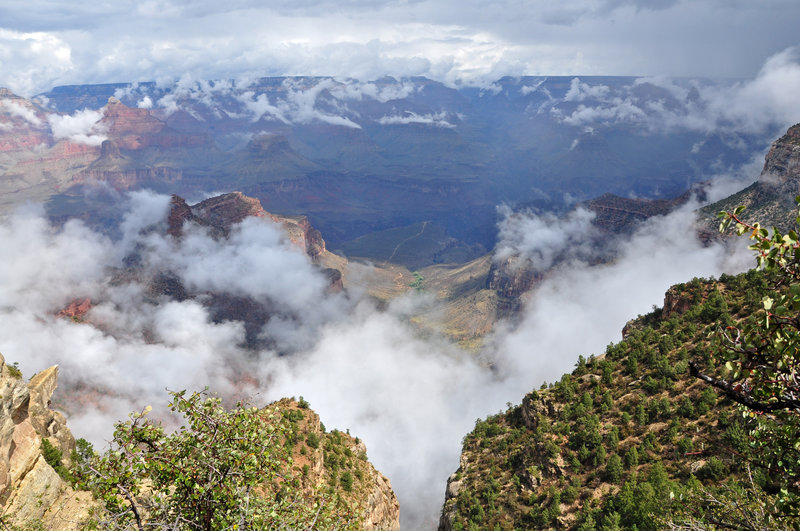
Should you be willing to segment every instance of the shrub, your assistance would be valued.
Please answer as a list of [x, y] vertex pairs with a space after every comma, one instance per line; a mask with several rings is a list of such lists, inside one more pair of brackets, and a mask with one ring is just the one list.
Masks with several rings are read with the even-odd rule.
[[[203, 393], [194, 393], [187, 397], [185, 391], [173, 393], [170, 408], [184, 417], [184, 425], [170, 435], [160, 425], [148, 419], [149, 408], [130, 415], [129, 421], [117, 423], [110, 451], [93, 459], [91, 464], [92, 476], [87, 480], [96, 496], [105, 506], [109, 518], [100, 525], [110, 530], [137, 528], [212, 530], [238, 527], [244, 529], [264, 529], [277, 525], [287, 528], [306, 528], [315, 521], [318, 527], [342, 527], [348, 529], [357, 527], [356, 519], [347, 507], [323, 496], [319, 490], [304, 491], [288, 469], [289, 458], [284, 442], [285, 436], [292, 435], [291, 426], [276, 408], [260, 409], [241, 403], [231, 410], [224, 409], [219, 399]], [[273, 484], [280, 476], [281, 484]]]

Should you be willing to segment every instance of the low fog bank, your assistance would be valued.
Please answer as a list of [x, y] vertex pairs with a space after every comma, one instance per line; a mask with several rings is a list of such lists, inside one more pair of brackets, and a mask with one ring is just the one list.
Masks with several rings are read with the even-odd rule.
[[[70, 428], [102, 448], [113, 431], [113, 422], [149, 404], [163, 414], [168, 390], [208, 388], [228, 398], [247, 398], [258, 404], [285, 396], [304, 396], [329, 428], [348, 429], [366, 442], [371, 462], [391, 480], [401, 502], [404, 529], [436, 528], [447, 477], [457, 468], [462, 439], [477, 419], [519, 402], [525, 393], [573, 368], [578, 355], [601, 354], [608, 343], [619, 340], [624, 322], [662, 303], [664, 292], [672, 283], [746, 269], [752, 262], [747, 252], [729, 253], [720, 246], [701, 247], [691, 230], [693, 203], [670, 215], [648, 220], [626, 241], [609, 241], [619, 257], [610, 264], [591, 267], [584, 251], [565, 255], [559, 245], [577, 246], [586, 236], [583, 214], [566, 221], [523, 213], [506, 216], [500, 249], [540, 260], [566, 255], [531, 297], [517, 326], [501, 325], [488, 339], [480, 358], [491, 361], [491, 371], [441, 337], [422, 337], [406, 318], [420, 299], [412, 293], [379, 312], [369, 301], [327, 293], [325, 280], [299, 249], [288, 243], [277, 226], [263, 219], [245, 220], [227, 240], [216, 241], [199, 228], [189, 228], [181, 241], [165, 236], [166, 197], [142, 191], [129, 195], [121, 239], [114, 242], [74, 220], [59, 228], [49, 225], [41, 209], [26, 207], [0, 223], [0, 315], [4, 331], [0, 336], [0, 349], [9, 363], [17, 360], [26, 376], [59, 363], [62, 395], [82, 396], [81, 403], [67, 403]], [[213, 322], [206, 308], [195, 300], [175, 301], [151, 294], [136, 276], [119, 273], [133, 255], [143, 272], [168, 268], [192, 289], [250, 296], [288, 310], [291, 316], [272, 319], [264, 333], [277, 338], [276, 350], [246, 351], [242, 322]], [[58, 312], [77, 298], [90, 296], [95, 307], [83, 318], [94, 326], [57, 316]], [[523, 238], [535, 226], [537, 240]]]

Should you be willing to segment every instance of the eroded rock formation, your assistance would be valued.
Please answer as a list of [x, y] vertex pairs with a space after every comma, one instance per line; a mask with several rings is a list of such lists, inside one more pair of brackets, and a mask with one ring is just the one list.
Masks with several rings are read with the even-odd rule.
[[3, 508], [3, 523], [20, 526], [41, 523], [45, 529], [72, 530], [82, 529], [93, 503], [91, 493], [75, 491], [62, 479], [45, 459], [42, 452], [42, 440], [46, 439], [68, 459], [75, 446], [75, 441], [62, 414], [50, 409], [50, 399], [57, 384], [58, 367], [54, 366], [36, 374], [27, 384], [17, 369], [6, 365], [4, 358], [0, 354], [0, 504]]
[[795, 179], [800, 178], [800, 123], [790, 127], [785, 135], [773, 143], [765, 159], [765, 164], [762, 172], [762, 176], [771, 176], [784, 183], [790, 179]]

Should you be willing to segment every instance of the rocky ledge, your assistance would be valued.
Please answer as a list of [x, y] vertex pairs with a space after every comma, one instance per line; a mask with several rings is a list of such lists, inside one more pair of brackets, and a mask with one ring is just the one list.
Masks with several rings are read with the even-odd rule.
[[796, 179], [800, 178], [800, 124], [797, 124], [788, 129], [787, 133], [773, 143], [765, 159], [765, 164], [762, 173], [762, 177], [769, 176], [776, 178], [779, 182], [784, 183], [791, 179]]
[[54, 529], [66, 531], [82, 529], [94, 504], [90, 492], [74, 491], [47, 462], [43, 454], [43, 445], [45, 440], [60, 451], [68, 462], [76, 443], [62, 414], [50, 409], [50, 398], [57, 385], [58, 367], [53, 366], [37, 374], [26, 384], [16, 366], [8, 366], [0, 354], [0, 504], [3, 516], [0, 522], [6, 525], [23, 527], [32, 523], [41, 523], [44, 529]]
[[[797, 214], [797, 207], [794, 201], [795, 196], [800, 195], [800, 123], [788, 129], [785, 135], [773, 142], [769, 151], [765, 157], [765, 162], [758, 180], [746, 188], [722, 200], [702, 208], [698, 211], [697, 228], [699, 235], [705, 241], [720, 238], [717, 228], [719, 224], [716, 214], [721, 211], [731, 211], [742, 204], [747, 207], [740, 217], [747, 222], [759, 222], [766, 227], [775, 227], [784, 232], [794, 227]], [[727, 235], [734, 237], [731, 230]]]
[[305, 216], [282, 216], [270, 213], [264, 210], [259, 200], [245, 195], [240, 192], [234, 192], [210, 198], [189, 207], [184, 199], [176, 195], [173, 196], [168, 221], [169, 226], [168, 233], [174, 236], [180, 236], [184, 222], [191, 221], [210, 228], [216, 236], [226, 237], [234, 225], [251, 216], [270, 219], [282, 227], [292, 243], [303, 249], [312, 260], [317, 258], [326, 251], [325, 243], [319, 231], [313, 227]]

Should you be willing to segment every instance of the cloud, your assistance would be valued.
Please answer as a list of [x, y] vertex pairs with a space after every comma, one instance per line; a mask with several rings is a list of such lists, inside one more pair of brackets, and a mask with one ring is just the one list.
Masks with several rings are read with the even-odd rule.
[[542, 78], [535, 84], [531, 86], [527, 85], [523, 85], [520, 89], [520, 93], [524, 96], [526, 96], [536, 92], [540, 90], [540, 88], [543, 89], [543, 93], [549, 98], [547, 99], [552, 99], [552, 97], [545, 87], [541, 87], [547, 80], [547, 78]]
[[150, 109], [153, 107], [153, 103], [149, 96], [144, 96], [137, 104], [138, 109], [139, 108], [146, 109]]
[[345, 116], [340, 116], [327, 113], [317, 108], [317, 101], [323, 91], [327, 91], [335, 86], [335, 81], [328, 79], [323, 80], [305, 89], [303, 82], [288, 79], [282, 84], [287, 90], [285, 101], [281, 103], [286, 113], [290, 115], [294, 123], [306, 124], [315, 121], [322, 121], [330, 124], [359, 129], [362, 127]]
[[449, 114], [443, 111], [438, 113], [431, 113], [420, 115], [410, 111], [405, 111], [403, 115], [384, 116], [378, 119], [378, 123], [385, 125], [412, 124], [417, 124], [430, 125], [447, 128], [453, 128], [456, 126], [447, 120]]
[[252, 115], [252, 121], [256, 122], [266, 115], [274, 118], [285, 124], [292, 123], [283, 115], [283, 111], [278, 107], [271, 104], [266, 94], [259, 94], [256, 96], [252, 91], [248, 91], [241, 94], [238, 98]]
[[603, 100], [609, 93], [611, 89], [607, 86], [601, 84], [599, 85], [591, 85], [581, 82], [579, 78], [573, 78], [570, 83], [570, 87], [564, 98], [564, 101], [582, 101], [586, 99], [598, 99]]
[[7, 99], [0, 100], [0, 109], [3, 109], [12, 116], [15, 116], [21, 118], [33, 126], [40, 126], [42, 122], [33, 109], [16, 101]]
[[68, 303], [73, 290], [83, 291], [90, 295], [97, 293], [97, 283], [102, 278], [103, 266], [109, 259], [108, 240], [88, 230], [78, 221], [69, 221], [57, 232], [53, 232], [45, 219], [41, 208], [32, 206], [23, 208], [0, 226], [0, 238], [6, 251], [0, 265], [0, 275], [3, 279], [0, 285], [0, 298], [5, 301], [25, 301], [19, 306], [37, 312]]
[[31, 95], [44, 87], [49, 87], [58, 79], [71, 73], [74, 67], [72, 60], [71, 46], [60, 36], [52, 33], [16, 31], [9, 28], [0, 27], [0, 63], [3, 73], [0, 77], [0, 85], [8, 88], [18, 94], [25, 96]]
[[[114, 421], [148, 404], [164, 416], [167, 389], [211, 389], [229, 398], [250, 397], [258, 402], [303, 394], [328, 426], [348, 430], [365, 440], [371, 461], [390, 478], [403, 507], [403, 527], [417, 529], [436, 528], [447, 476], [456, 470], [462, 439], [476, 420], [519, 401], [526, 392], [569, 371], [579, 355], [598, 354], [619, 335], [626, 321], [660, 303], [669, 284], [750, 266], [749, 253], [743, 261], [732, 260], [720, 247], [700, 245], [691, 232], [691, 208], [646, 222], [631, 239], [614, 243], [617, 259], [605, 265], [592, 267], [590, 214], [579, 210], [563, 218], [503, 210], [498, 257], [508, 252], [531, 258], [543, 267], [566, 257], [559, 267], [550, 271], [530, 298], [518, 326], [499, 325], [478, 357], [435, 335], [423, 334], [408, 320], [417, 307], [431, 302], [412, 294], [380, 310], [353, 295], [329, 296], [320, 273], [265, 219], [249, 219], [235, 228], [228, 239], [215, 239], [201, 229], [188, 226], [181, 242], [164, 235], [169, 197], [141, 191], [129, 196], [118, 238], [112, 240], [75, 221], [54, 228], [37, 209], [26, 208], [0, 222], [0, 244], [8, 258], [0, 262], [0, 350], [9, 362], [18, 361], [26, 375], [56, 363], [60, 364], [61, 397], [82, 384], [99, 390], [103, 401], [67, 407], [72, 431], [100, 443], [109, 437]], [[270, 348], [244, 349], [244, 323], [235, 320], [216, 322], [201, 303], [208, 290], [270, 301], [276, 312], [262, 332], [275, 341], [283, 355]], [[154, 294], [141, 279], [167, 268], [201, 298], [178, 301]], [[88, 296], [94, 305], [83, 324], [54, 316], [74, 298]], [[137, 273], [119, 274], [123, 263], [138, 263]]]
[[312, 351], [298, 357], [275, 359], [262, 368], [262, 382], [275, 382], [270, 391], [270, 397], [301, 393], [321, 415], [326, 425], [350, 430], [366, 442], [370, 459], [380, 471], [388, 476], [401, 501], [403, 527], [411, 529], [434, 529], [437, 523], [447, 479], [457, 464], [461, 438], [470, 430], [479, 411], [495, 405], [487, 392], [494, 387], [490, 373], [462, 353], [443, 341], [425, 340], [393, 313], [378, 313], [368, 306], [362, 304], [346, 322], [325, 329]]
[[800, 7], [788, 0], [765, 0], [763, 4], [659, 1], [613, 1], [597, 3], [569, 0], [556, 5], [528, 4], [506, 0], [490, 3], [467, 0], [458, 3], [385, 0], [373, 2], [271, 2], [267, 4], [244, 0], [222, 5], [204, 1], [192, 5], [176, 2], [146, 2], [136, 6], [110, 3], [97, 6], [79, 2], [54, 7], [52, 2], [8, 0], [0, 9], [3, 28], [0, 38], [0, 54], [3, 58], [0, 86], [10, 86], [24, 96], [51, 89], [52, 85], [178, 79], [188, 72], [196, 79], [233, 79], [274, 75], [314, 75], [347, 78], [377, 79], [387, 75], [399, 77], [424, 76], [450, 84], [485, 86], [505, 75], [661, 75], [741, 78], [754, 76], [763, 59], [797, 42], [793, 21], [800, 15]]
[[770, 57], [753, 80], [738, 83], [729, 89], [720, 91], [709, 98], [708, 114], [714, 119], [714, 125], [748, 131], [762, 131], [768, 124], [777, 123], [788, 126], [800, 121], [800, 101], [790, 95], [800, 93], [800, 47], [794, 46]]
[[587, 259], [598, 251], [595, 243], [599, 234], [592, 224], [595, 214], [583, 208], [577, 208], [563, 218], [551, 213], [546, 213], [538, 215], [530, 212], [513, 212], [507, 205], [497, 209], [502, 218], [499, 224], [498, 242], [493, 257], [495, 261], [503, 261], [513, 256], [521, 256], [530, 260], [536, 271], [545, 271], [551, 268], [557, 260]]
[[104, 135], [105, 129], [103, 125], [100, 121], [103, 116], [103, 110], [93, 110], [85, 109], [81, 111], [77, 111], [72, 115], [48, 114], [47, 119], [50, 125], [53, 135], [55, 139], [68, 139], [73, 142], [84, 144], [91, 146], [98, 146], [108, 138]]
[[[800, 91], [800, 48], [790, 47], [770, 57], [753, 80], [730, 83], [704, 83], [696, 81], [681, 85], [675, 81], [660, 77], [640, 78], [633, 85], [616, 92], [601, 84], [590, 85], [574, 78], [563, 102], [581, 102], [593, 99], [592, 103], [582, 103], [573, 110], [562, 105], [553, 106], [551, 111], [556, 118], [567, 125], [596, 127], [620, 124], [634, 125], [649, 133], [668, 133], [681, 130], [709, 134], [717, 133], [771, 135], [800, 121], [800, 103], [793, 95]], [[663, 90], [663, 97], [638, 97], [636, 92], [649, 87]]]
[[566, 124], [578, 127], [583, 127], [590, 126], [597, 127], [601, 125], [605, 125], [622, 123], [645, 124], [647, 121], [647, 116], [645, 112], [630, 100], [615, 99], [607, 105], [602, 107], [593, 107], [584, 105], [580, 105], [577, 109], [568, 116], [564, 117], [561, 121]]
[[[358, 129], [360, 125], [347, 116], [348, 110], [344, 100], [361, 98], [363, 94], [357, 82], [340, 83], [331, 78], [315, 79], [286, 79], [276, 94], [269, 95], [263, 92], [257, 92], [260, 80], [244, 77], [237, 81], [198, 81], [185, 74], [174, 87], [166, 83], [170, 91], [158, 98], [156, 103], [167, 116], [180, 109], [190, 112], [198, 119], [203, 119], [194, 107], [198, 102], [214, 115], [220, 117], [224, 114], [233, 118], [249, 117], [252, 122], [263, 120], [276, 120], [285, 124], [306, 124], [318, 122]], [[376, 89], [375, 96], [380, 97], [386, 93]], [[192, 105], [184, 105], [183, 101], [190, 101]]]
[[418, 87], [412, 82], [408, 80], [404, 80], [398, 81], [392, 78], [390, 79], [384, 79], [381, 83], [371, 82], [364, 82], [350, 79], [338, 80], [337, 84], [329, 89], [331, 94], [336, 98], [342, 100], [361, 100], [365, 98], [369, 98], [384, 103], [394, 100], [401, 100], [405, 99], [417, 91]]
[[716, 276], [723, 272], [738, 272], [752, 266], [752, 258], [744, 243], [731, 255], [719, 245], [705, 246], [697, 238], [692, 228], [694, 204], [690, 204], [669, 215], [652, 218], [642, 224], [630, 239], [615, 242], [616, 258], [611, 262], [593, 267], [575, 260], [564, 263], [535, 290], [525, 309], [521, 323], [512, 330], [498, 330], [494, 337], [493, 348], [499, 358], [498, 369], [506, 377], [509, 386], [529, 390], [544, 380], [552, 382], [573, 367], [578, 355], [603, 354], [606, 344], [619, 341], [622, 327], [630, 318], [649, 312], [653, 305], [661, 305], [665, 291], [672, 284], [686, 281], [696, 276]]

